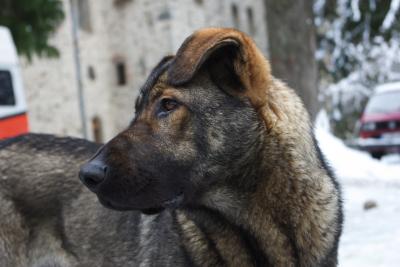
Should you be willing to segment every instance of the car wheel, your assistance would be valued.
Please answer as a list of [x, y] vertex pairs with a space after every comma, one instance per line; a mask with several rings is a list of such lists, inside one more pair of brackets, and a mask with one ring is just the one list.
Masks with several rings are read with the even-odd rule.
[[385, 153], [379, 152], [371, 152], [371, 156], [376, 159], [381, 159], [384, 154]]

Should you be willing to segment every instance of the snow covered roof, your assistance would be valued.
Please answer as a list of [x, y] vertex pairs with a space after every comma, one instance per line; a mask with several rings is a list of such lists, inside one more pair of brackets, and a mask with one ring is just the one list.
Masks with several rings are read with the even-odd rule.
[[379, 94], [388, 92], [393, 91], [400, 91], [400, 81], [398, 82], [392, 82], [380, 85], [375, 88], [375, 94]]
[[18, 63], [17, 53], [14, 44], [10, 31], [6, 27], [0, 26], [0, 64], [3, 65], [14, 65]]

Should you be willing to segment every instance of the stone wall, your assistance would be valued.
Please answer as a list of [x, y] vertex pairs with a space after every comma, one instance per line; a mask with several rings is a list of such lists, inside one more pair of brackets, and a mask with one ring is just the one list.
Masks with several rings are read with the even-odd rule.
[[[60, 50], [60, 57], [56, 59], [40, 59], [34, 58], [32, 62], [28, 62], [23, 58], [20, 59], [24, 85], [28, 108], [30, 127], [31, 131], [47, 133], [55, 133], [59, 135], [64, 135], [81, 136], [82, 131], [79, 114], [75, 70], [73, 55], [71, 31], [71, 22], [70, 13], [66, 11], [66, 17], [53, 38], [51, 42]], [[65, 6], [66, 10], [70, 7]]]

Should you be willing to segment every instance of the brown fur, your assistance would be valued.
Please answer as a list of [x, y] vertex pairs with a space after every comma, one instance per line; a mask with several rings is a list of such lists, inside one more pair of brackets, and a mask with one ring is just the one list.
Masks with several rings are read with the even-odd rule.
[[269, 87], [271, 76], [269, 64], [251, 39], [243, 33], [233, 29], [207, 28], [196, 32], [184, 42], [177, 54], [173, 67], [169, 71], [168, 75], [169, 81], [175, 84], [181, 84], [189, 81], [204, 62], [213, 52], [225, 46], [238, 46], [240, 56], [234, 59], [234, 68], [245, 88], [252, 90], [246, 90], [245, 94], [251, 101], [256, 109], [266, 105], [267, 99], [264, 89]]

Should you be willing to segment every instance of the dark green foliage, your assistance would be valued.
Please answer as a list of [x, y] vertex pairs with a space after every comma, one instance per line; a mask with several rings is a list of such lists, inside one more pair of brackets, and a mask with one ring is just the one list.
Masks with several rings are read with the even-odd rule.
[[63, 5], [60, 0], [0, 0], [0, 24], [9, 28], [15, 41], [18, 53], [24, 56], [29, 60], [31, 60], [34, 53], [40, 57], [56, 57], [60, 55], [58, 49], [47, 42], [64, 18]]

